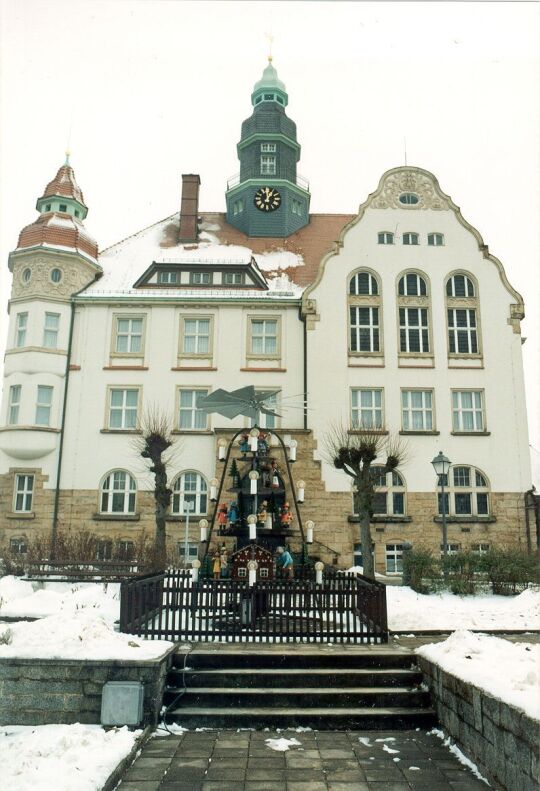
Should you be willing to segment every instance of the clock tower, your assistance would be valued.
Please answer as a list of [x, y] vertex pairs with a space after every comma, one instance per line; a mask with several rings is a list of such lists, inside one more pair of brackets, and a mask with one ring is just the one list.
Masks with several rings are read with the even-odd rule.
[[296, 138], [296, 124], [286, 115], [285, 108], [288, 102], [288, 97], [284, 83], [280, 80], [270, 58], [261, 78], [255, 85], [251, 97], [254, 112], [242, 125], [240, 141], [237, 148], [241, 172], [228, 181], [226, 194], [227, 222], [252, 237], [286, 237], [308, 224], [310, 196], [308, 182], [297, 174], [296, 165], [300, 157], [300, 147]]

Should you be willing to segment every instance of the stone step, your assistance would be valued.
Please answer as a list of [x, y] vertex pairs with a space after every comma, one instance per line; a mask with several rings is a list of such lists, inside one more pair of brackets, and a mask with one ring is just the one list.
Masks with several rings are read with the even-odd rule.
[[[280, 685], [289, 687], [294, 686], [298, 688], [327, 686], [336, 687], [346, 686], [369, 687], [413, 687], [419, 685], [423, 679], [421, 671], [401, 668], [280, 668], [238, 668], [232, 669], [216, 668], [200, 670], [190, 669], [185, 671], [186, 684], [199, 687], [231, 687], [231, 678], [235, 679], [232, 686], [276, 688]], [[184, 672], [181, 668], [174, 668], [169, 671], [168, 680], [172, 686], [181, 686]]]
[[176, 708], [167, 714], [167, 723], [175, 722], [188, 728], [205, 727], [214, 728], [283, 728], [308, 727], [319, 730], [362, 729], [379, 730], [423, 728], [433, 727], [436, 723], [436, 713], [430, 708], [406, 708], [402, 707], [378, 708], [359, 707], [337, 708], [250, 707], [246, 708], [238, 707], [232, 708], [212, 707], [206, 708], [185, 706]]
[[222, 707], [278, 708], [289, 707], [306, 709], [327, 707], [332, 708], [393, 708], [414, 709], [429, 707], [430, 697], [428, 692], [416, 689], [400, 688], [367, 688], [363, 687], [337, 688], [285, 688], [271, 689], [267, 688], [209, 687], [188, 687], [185, 691], [181, 688], [169, 688], [165, 690], [164, 703], [169, 706], [179, 694], [183, 693], [181, 705], [197, 707], [204, 709], [219, 703]]

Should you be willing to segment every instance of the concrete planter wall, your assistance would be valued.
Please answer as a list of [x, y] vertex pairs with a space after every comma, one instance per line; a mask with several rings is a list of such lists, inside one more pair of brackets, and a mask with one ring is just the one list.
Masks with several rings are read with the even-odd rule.
[[172, 647], [155, 660], [75, 660], [4, 658], [0, 660], [0, 725], [8, 724], [13, 725], [70, 724], [77, 722], [87, 724], [100, 724], [102, 688], [106, 681], [141, 681], [144, 685], [144, 725], [155, 725], [158, 721], [166, 675], [175, 649]]
[[444, 729], [458, 744], [469, 758], [477, 764], [480, 771], [495, 787], [513, 791], [540, 791], [539, 774], [538, 747], [540, 743], [540, 724], [519, 710], [491, 696], [484, 691], [446, 672], [423, 657], [419, 656], [418, 662], [430, 689], [439, 722]]

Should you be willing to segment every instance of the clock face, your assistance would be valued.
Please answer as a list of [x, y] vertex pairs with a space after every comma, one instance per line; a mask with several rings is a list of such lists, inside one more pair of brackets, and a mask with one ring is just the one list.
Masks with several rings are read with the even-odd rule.
[[266, 186], [258, 189], [255, 195], [254, 200], [255, 207], [261, 211], [268, 212], [278, 209], [281, 203], [281, 196], [276, 188]]

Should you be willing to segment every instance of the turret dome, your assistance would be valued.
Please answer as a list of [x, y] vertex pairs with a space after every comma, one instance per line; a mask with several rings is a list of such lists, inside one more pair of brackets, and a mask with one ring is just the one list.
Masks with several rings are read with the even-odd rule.
[[278, 77], [277, 71], [273, 65], [271, 57], [269, 57], [269, 61], [260, 80], [255, 83], [251, 98], [253, 106], [263, 101], [277, 101], [281, 106], [286, 106], [288, 102], [288, 96], [285, 85]]

